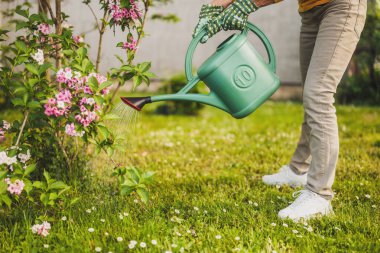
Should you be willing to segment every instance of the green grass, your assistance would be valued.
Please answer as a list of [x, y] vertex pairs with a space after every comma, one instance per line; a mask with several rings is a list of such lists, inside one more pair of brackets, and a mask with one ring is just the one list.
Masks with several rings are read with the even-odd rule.
[[[112, 166], [105, 156], [95, 157], [89, 165], [91, 175], [82, 192], [78, 190], [73, 194], [82, 198], [76, 206], [55, 215], [50, 235], [43, 239], [31, 233], [30, 228], [38, 211], [29, 209], [0, 212], [0, 252], [94, 252], [95, 247], [101, 247], [103, 252], [163, 252], [167, 249], [178, 253], [183, 246], [186, 252], [230, 252], [238, 247], [243, 252], [356, 252], [380, 252], [380, 111], [379, 107], [361, 107], [339, 106], [338, 110], [341, 150], [334, 189], [336, 195], [333, 201], [335, 216], [309, 221], [307, 225], [313, 231], [308, 231], [304, 224], [278, 220], [277, 213], [291, 201], [294, 189], [287, 187], [278, 188], [265, 186], [261, 181], [262, 175], [277, 171], [279, 167], [288, 162], [297, 143], [302, 119], [302, 108], [300, 104], [268, 102], [250, 117], [242, 120], [236, 120], [221, 111], [208, 107], [199, 117], [160, 116], [143, 113], [133, 135], [127, 134], [130, 130], [128, 126], [123, 128], [131, 143], [125, 153], [116, 155], [115, 160], [156, 172], [154, 184], [150, 186], [151, 198], [149, 204], [135, 203], [136, 196], [124, 197], [118, 196], [115, 178], [111, 178]], [[127, 249], [130, 240], [148, 243], [144, 250], [138, 245], [132, 250]], [[150, 243], [153, 238], [159, 243], [155, 246]], [[116, 237], [123, 237], [122, 243], [117, 241]], [[88, 232], [88, 228], [95, 228], [93, 233]], [[68, 217], [65, 222], [60, 219], [64, 216]], [[44, 244], [50, 245], [48, 249], [44, 248]], [[221, 239], [216, 239], [216, 235], [221, 235]]]

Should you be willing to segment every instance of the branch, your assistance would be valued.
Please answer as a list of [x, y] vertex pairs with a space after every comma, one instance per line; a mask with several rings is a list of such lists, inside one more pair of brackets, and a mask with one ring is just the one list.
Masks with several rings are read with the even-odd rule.
[[136, 44], [136, 49], [135, 54], [136, 54], [138, 46], [139, 45], [144, 33], [144, 28], [148, 13], [149, 9], [149, 1], [144, 1], [144, 17], [141, 24], [141, 33], [138, 34], [138, 38]]
[[25, 113], [23, 122], [21, 127], [20, 130], [15, 146], [18, 146], [21, 138], [21, 136], [24, 130], [26, 123], [27, 120], [29, 115], [29, 111], [26, 111]]
[[53, 12], [52, 8], [50, 4], [47, 0], [40, 0], [38, 1], [42, 4], [40, 5], [45, 5], [48, 9], [52, 19], [55, 23], [57, 22], [56, 18]]
[[99, 33], [101, 32], [101, 29], [98, 22], [98, 18], [95, 13], [93, 9], [90, 5], [91, 4], [86, 4], [92, 13], [94, 17], [97, 29], [98, 29]]
[[103, 21], [107, 19], [108, 19], [107, 10], [105, 9], [103, 16], [103, 20], [101, 29], [99, 31], [99, 35], [98, 46], [96, 62], [96, 66], [95, 68], [97, 73], [99, 70], [102, 47], [103, 40], [103, 36], [107, 27], [106, 22]]
[[68, 167], [69, 171], [71, 171], [71, 165], [70, 160], [65, 149], [58, 136], [56, 135], [55, 134], [55, 138], [58, 145], [62, 152], [66, 163]]

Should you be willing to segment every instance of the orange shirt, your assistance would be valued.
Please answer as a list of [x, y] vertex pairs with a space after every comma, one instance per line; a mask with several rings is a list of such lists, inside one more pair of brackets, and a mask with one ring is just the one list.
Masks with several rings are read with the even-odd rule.
[[[329, 2], [331, 0], [298, 0], [299, 4], [299, 10], [300, 12], [304, 12], [309, 10], [315, 7]], [[283, 1], [281, 0], [274, 0], [275, 3]]]
[[329, 2], [331, 0], [298, 0], [299, 2], [299, 10], [300, 12], [304, 12], [309, 10], [315, 7]]

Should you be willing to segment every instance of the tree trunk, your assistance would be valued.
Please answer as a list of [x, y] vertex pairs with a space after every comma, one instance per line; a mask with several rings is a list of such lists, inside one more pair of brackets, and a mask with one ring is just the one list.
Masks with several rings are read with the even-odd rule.
[[[56, 20], [55, 24], [56, 28], [56, 33], [58, 36], [62, 35], [62, 15], [61, 6], [62, 0], [57, 0], [55, 1], [56, 7]], [[56, 46], [56, 68], [59, 69], [61, 68], [61, 48], [62, 46], [59, 42]]]

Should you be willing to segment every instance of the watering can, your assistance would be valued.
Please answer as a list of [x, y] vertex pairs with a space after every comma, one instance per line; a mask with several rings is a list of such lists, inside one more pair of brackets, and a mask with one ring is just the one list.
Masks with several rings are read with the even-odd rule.
[[[185, 71], [188, 82], [180, 91], [174, 94], [168, 94], [149, 97], [121, 97], [122, 101], [133, 108], [140, 111], [145, 104], [160, 101], [192, 101], [201, 103], [216, 107], [230, 114], [235, 118], [239, 119], [247, 116], [253, 112], [261, 105], [279, 88], [280, 82], [278, 77], [275, 73], [276, 69], [276, 63], [274, 51], [268, 39], [262, 31], [253, 24], [248, 23], [246, 28], [242, 32], [232, 35], [218, 46], [215, 53], [208, 58], [199, 68], [196, 75], [193, 75], [192, 62], [194, 53], [201, 39], [206, 33], [205, 28], [192, 40], [186, 53], [185, 66]], [[255, 33], [264, 45], [270, 62], [266, 63], [248, 40], [247, 36], [249, 31]], [[189, 94], [188, 92], [200, 81], [204, 82], [210, 90], [210, 94]]]

